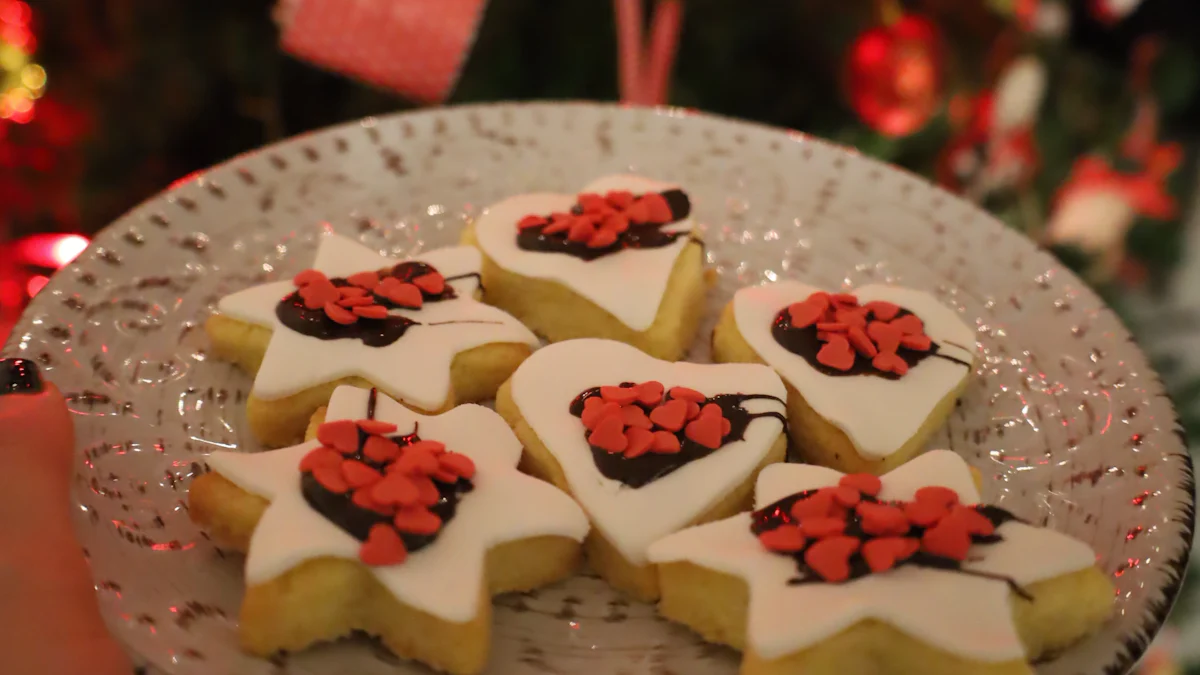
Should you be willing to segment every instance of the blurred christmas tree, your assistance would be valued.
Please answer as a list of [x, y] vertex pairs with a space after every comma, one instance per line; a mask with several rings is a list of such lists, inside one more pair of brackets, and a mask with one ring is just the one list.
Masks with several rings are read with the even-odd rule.
[[[1136, 334], [1150, 324], [1129, 303], [1161, 289], [1180, 261], [1184, 207], [1192, 204], [1194, 154], [1189, 145], [1200, 111], [1195, 35], [1200, 34], [1200, 6], [1191, 0], [806, 0], [750, 4], [718, 0], [687, 0], [669, 103], [799, 129], [843, 143], [925, 175], [983, 204], [999, 217], [1052, 249], [1094, 285], [1124, 316]], [[311, 0], [169, 3], [110, 0], [93, 2], [0, 0], [0, 233], [0, 242], [46, 232], [92, 232], [176, 178], [272, 140], [334, 123], [411, 106], [402, 97], [302, 63], [283, 52], [276, 18]], [[490, 0], [451, 102], [539, 98], [616, 99], [618, 93], [613, 1]], [[0, 267], [0, 334], [36, 282], [28, 280], [52, 269]], [[1200, 385], [1171, 379], [1176, 369], [1161, 360], [1181, 410], [1196, 410]], [[1193, 435], [1200, 431], [1200, 417], [1187, 420]], [[375, 0], [382, 5], [416, 0]]]

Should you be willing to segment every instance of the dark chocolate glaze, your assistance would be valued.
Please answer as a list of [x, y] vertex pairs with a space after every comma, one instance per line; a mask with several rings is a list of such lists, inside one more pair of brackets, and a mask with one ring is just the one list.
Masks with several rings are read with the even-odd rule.
[[[815, 494], [818, 490], [808, 490], [788, 496], [753, 512], [751, 516], [751, 531], [756, 536], [785, 524], [794, 523], [790, 510], [794, 504]], [[907, 559], [897, 563], [897, 567], [908, 565], [946, 570], [1004, 581], [1020, 596], [1029, 598], [1028, 594], [1010, 578], [963, 569], [959, 561], [919, 551]], [[802, 551], [795, 553], [775, 553], [793, 558], [801, 576], [789, 580], [788, 585], [797, 585], [811, 583], [829, 583], [807, 566]], [[1011, 513], [999, 507], [988, 505], [977, 505], [976, 510], [990, 520], [997, 529], [1006, 522], [1018, 519]], [[864, 532], [857, 512], [852, 510], [847, 517], [844, 534], [864, 542], [874, 537]], [[850, 557], [850, 581], [873, 573], [859, 552]], [[972, 542], [976, 544], [988, 544], [1002, 541], [1002, 537], [996, 533], [988, 536], [972, 535]], [[925, 529], [914, 525], [906, 536], [920, 540]], [[877, 503], [888, 503], [863, 494], [862, 501]]]
[[[850, 369], [844, 371], [824, 365], [816, 358], [824, 343], [818, 339], [816, 324], [797, 329], [792, 326], [789, 312], [785, 306], [776, 316], [773, 322], [771, 332], [776, 342], [790, 352], [804, 358], [807, 363], [821, 373], [832, 376], [852, 376], [859, 375], [879, 377], [892, 380], [899, 380], [902, 376], [894, 373], [881, 371], [873, 367], [871, 360], [858, 355]], [[896, 353], [911, 369], [925, 359], [932, 357], [941, 358], [969, 368], [971, 364], [939, 352], [939, 345], [934, 341], [928, 351], [911, 350], [901, 345]], [[902, 309], [896, 319], [913, 313]]]
[[[316, 480], [309, 471], [301, 474], [301, 489], [306, 502], [321, 515], [360, 541], [366, 541], [372, 526], [378, 523], [391, 523], [392, 517], [362, 508], [353, 503], [351, 493], [337, 494], [329, 491]], [[460, 497], [474, 488], [471, 480], [459, 478], [454, 484], [433, 481], [439, 492], [439, 502], [428, 508], [442, 519], [443, 527], [455, 516]], [[434, 542], [439, 534], [421, 535], [399, 532], [408, 552], [414, 552]], [[359, 431], [359, 451], [347, 457], [359, 460], [380, 471], [384, 470], [383, 465], [373, 462], [361, 453], [368, 435]], [[413, 431], [406, 435], [388, 436], [403, 448], [420, 440], [415, 425]]]
[[[633, 488], [639, 488], [675, 471], [692, 461], [699, 460], [716, 450], [689, 440], [682, 429], [675, 434], [680, 441], [681, 449], [678, 453], [664, 454], [649, 452], [631, 459], [620, 453], [611, 453], [601, 448], [590, 446], [596, 466], [602, 475]], [[712, 402], [720, 406], [724, 417], [730, 421], [730, 432], [722, 438], [722, 445], [743, 439], [746, 429], [753, 420], [764, 417], [772, 417], [779, 420], [786, 430], [786, 417], [778, 412], [751, 413], [741, 406], [744, 401], [766, 399], [784, 403], [779, 398], [760, 394], [722, 394], [707, 399], [700, 407]], [[570, 411], [572, 415], [581, 416], [587, 399], [599, 395], [600, 387], [594, 387], [583, 392], [571, 402]], [[648, 414], [652, 408], [638, 403]], [[633, 386], [634, 383], [625, 382], [620, 386]], [[670, 400], [670, 396], [664, 395], [664, 400]]]
[[591, 248], [584, 242], [568, 241], [565, 232], [548, 235], [543, 233], [544, 226], [524, 228], [517, 233], [517, 244], [520, 249], [548, 253], [563, 253], [588, 261], [628, 248], [656, 248], [670, 245], [681, 237], [690, 236], [688, 232], [665, 233], [659, 228], [689, 217], [691, 210], [690, 198], [682, 190], [672, 189], [661, 193], [670, 208], [672, 215], [671, 222], [662, 224], [634, 223], [609, 246], [601, 248]]

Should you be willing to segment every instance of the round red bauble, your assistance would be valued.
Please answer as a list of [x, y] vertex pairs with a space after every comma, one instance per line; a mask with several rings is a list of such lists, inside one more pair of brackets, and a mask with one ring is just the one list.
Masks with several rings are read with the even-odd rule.
[[891, 24], [875, 27], [861, 34], [851, 46], [847, 62], [848, 75], [847, 82], [850, 103], [861, 119], [872, 128], [884, 135], [895, 137], [908, 135], [922, 128], [933, 115], [940, 101], [942, 81], [942, 58], [937, 31], [933, 23], [919, 16], [905, 15]]

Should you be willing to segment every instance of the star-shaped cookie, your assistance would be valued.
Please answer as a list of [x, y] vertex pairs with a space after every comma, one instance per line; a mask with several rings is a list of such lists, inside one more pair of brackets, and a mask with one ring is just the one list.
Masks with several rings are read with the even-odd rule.
[[295, 650], [359, 630], [378, 635], [393, 652], [456, 673], [477, 673], [486, 661], [492, 594], [535, 587], [567, 576], [574, 568], [589, 524], [579, 507], [564, 492], [516, 470], [522, 446], [498, 415], [478, 405], [464, 405], [436, 417], [422, 416], [372, 390], [340, 386], [331, 399], [317, 438], [296, 446], [254, 454], [216, 452], [206, 460], [213, 471], [195, 480], [189, 495], [191, 518], [211, 531], [218, 542], [248, 550], [245, 569], [247, 589], [240, 620], [241, 639], [246, 650], [264, 656], [281, 649]]
[[[411, 261], [394, 260], [349, 239], [330, 234], [322, 240], [312, 270], [294, 278], [250, 288], [225, 297], [206, 327], [218, 356], [235, 361], [256, 375], [247, 408], [251, 429], [263, 444], [278, 446], [298, 440], [315, 409], [326, 402], [336, 384], [374, 386], [412, 408], [430, 413], [493, 396], [497, 387], [538, 343], [535, 336], [512, 316], [475, 300], [479, 287], [480, 253], [469, 246], [432, 250]], [[329, 300], [316, 291], [331, 293]]]
[[674, 533], [650, 546], [649, 559], [658, 565], [664, 596], [659, 609], [668, 617], [694, 627], [709, 640], [727, 643], [745, 652], [742, 673], [872, 673], [894, 675], [913, 673], [1032, 673], [1026, 662], [1065, 646], [1097, 628], [1111, 612], [1111, 584], [1095, 566], [1095, 555], [1086, 544], [1057, 532], [1024, 524], [999, 508], [976, 505], [980, 497], [967, 465], [951, 451], [932, 451], [879, 478], [867, 474], [845, 475], [827, 468], [793, 464], [768, 466], [757, 479], [756, 511]]

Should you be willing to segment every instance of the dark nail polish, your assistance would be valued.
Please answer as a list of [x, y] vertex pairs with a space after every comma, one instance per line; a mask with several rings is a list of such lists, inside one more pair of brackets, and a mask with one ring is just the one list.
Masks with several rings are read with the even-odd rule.
[[0, 395], [21, 393], [28, 394], [34, 394], [42, 391], [43, 385], [39, 370], [35, 362], [26, 359], [16, 358], [5, 358], [0, 360]]

